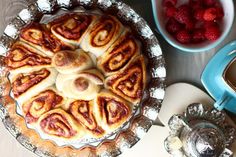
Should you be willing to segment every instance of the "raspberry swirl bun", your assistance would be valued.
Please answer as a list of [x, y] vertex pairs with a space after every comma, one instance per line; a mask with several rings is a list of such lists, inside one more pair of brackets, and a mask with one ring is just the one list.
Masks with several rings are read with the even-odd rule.
[[56, 52], [65, 49], [72, 49], [75, 47], [69, 47], [64, 43], [63, 43], [56, 38], [50, 31], [46, 30], [44, 26], [41, 24], [32, 22], [21, 30], [20, 35], [20, 40], [36, 48], [47, 55], [51, 57]]
[[81, 125], [74, 120], [74, 118], [72, 118], [72, 116], [65, 111], [61, 109], [54, 109], [44, 114], [39, 118], [36, 129], [40, 134], [43, 138], [47, 139], [64, 140], [68, 141], [69, 140], [73, 140], [77, 139], [79, 140], [85, 133], [85, 132]]
[[57, 70], [58, 71], [63, 74], [77, 73], [86, 69], [88, 69], [92, 67], [93, 66], [93, 62], [89, 55], [86, 53], [81, 49], [77, 49], [76, 51], [72, 51], [68, 50], [60, 51], [55, 54], [52, 59], [52, 64]]
[[117, 40], [115, 42], [103, 55], [98, 58], [98, 68], [102, 70], [102, 71], [106, 76], [109, 75], [113, 74], [113, 73], [118, 71], [124, 67], [129, 61], [141, 52], [141, 44], [135, 37], [132, 32], [131, 32], [127, 30], [126, 31], [122, 33], [121, 37]]
[[132, 112], [132, 105], [118, 96], [109, 91], [103, 90], [105, 91], [100, 92], [94, 100], [95, 106], [94, 104], [94, 109], [96, 117], [97, 120], [106, 131], [111, 132], [122, 126], [131, 116]]
[[78, 74], [73, 74], [67, 75], [59, 74], [56, 80], [56, 85], [57, 89], [63, 93], [66, 97], [74, 99], [91, 100], [95, 98], [97, 94], [100, 90], [102, 85], [103, 85], [104, 79], [102, 75], [99, 71], [95, 69], [91, 69], [91, 70], [84, 71]]
[[51, 31], [56, 37], [64, 42], [69, 44], [78, 46], [86, 33], [90, 25], [91, 27], [98, 17], [91, 14], [81, 13], [69, 13], [71, 14], [66, 14], [63, 16], [62, 16], [48, 24], [48, 25], [51, 29]]
[[105, 133], [105, 132], [98, 124], [95, 118], [94, 111], [94, 106], [93, 101], [80, 100], [76, 100], [70, 104], [70, 112], [74, 117], [85, 129], [89, 131], [91, 136], [97, 138], [102, 137]]
[[57, 72], [55, 69], [51, 68], [43, 68], [43, 69], [36, 71], [35, 71], [28, 73], [23, 74], [19, 74], [15, 76], [11, 79], [12, 87], [12, 94], [19, 104], [21, 104], [26, 101], [27, 101], [32, 97], [38, 93], [42, 91], [48, 87], [53, 85], [55, 82], [57, 74]]
[[105, 81], [105, 86], [113, 92], [118, 95], [130, 102], [135, 104], [140, 102], [146, 82], [146, 69], [144, 61], [144, 57], [141, 55], [135, 58], [120, 71], [108, 77]]
[[60, 94], [58, 92], [55, 88], [51, 87], [49, 88], [48, 88], [36, 95], [22, 105], [22, 108], [25, 119], [27, 124], [33, 124], [37, 122], [40, 117], [41, 116], [52, 109], [60, 107], [66, 102], [65, 98]]
[[114, 41], [116, 41], [123, 31], [124, 27], [118, 19], [112, 16], [108, 15], [102, 15], [89, 30], [85, 37], [81, 43], [81, 48], [86, 51], [89, 52], [93, 53], [97, 57], [101, 55], [111, 46]]
[[45, 67], [50, 67], [51, 65], [51, 59], [48, 57], [47, 57], [39, 51], [28, 45], [22, 42], [19, 41], [14, 44], [6, 57], [4, 61], [5, 61], [7, 67], [11, 74], [24, 73], [31, 71], [36, 68], [37, 69], [39, 69]]

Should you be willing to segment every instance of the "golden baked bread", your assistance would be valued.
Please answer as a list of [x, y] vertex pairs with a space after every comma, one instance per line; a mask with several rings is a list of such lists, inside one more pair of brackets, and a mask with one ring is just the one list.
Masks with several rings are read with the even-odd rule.
[[130, 102], [133, 103], [139, 103], [142, 97], [143, 91], [145, 87], [146, 81], [146, 70], [145, 66], [144, 57], [141, 55], [134, 58], [122, 69], [113, 75], [109, 76], [105, 81], [105, 86], [113, 92], [118, 95]]
[[70, 112], [74, 117], [81, 125], [85, 127], [85, 129], [89, 131], [91, 136], [97, 138], [101, 137], [106, 133], [104, 129], [100, 126], [99, 125], [97, 119], [95, 118], [94, 111], [94, 102], [92, 101], [80, 100], [76, 100], [70, 103]]
[[103, 15], [94, 23], [92, 27], [89, 28], [88, 32], [83, 39], [80, 46], [83, 50], [93, 53], [96, 57], [100, 56], [105, 53], [106, 50], [111, 46], [113, 42], [117, 40], [123, 31], [124, 29], [124, 27], [118, 19], [112, 16], [108, 15]]
[[56, 85], [57, 89], [63, 93], [66, 97], [74, 99], [91, 100], [95, 98], [97, 93], [99, 92], [104, 82], [104, 78], [103, 76], [98, 70], [94, 69], [90, 69], [90, 70], [83, 71], [77, 74], [73, 74], [67, 75], [59, 74], [57, 77], [56, 81]]
[[77, 49], [76, 51], [66, 50], [60, 51], [55, 54], [52, 59], [52, 63], [53, 67], [55, 67], [57, 71], [63, 74], [67, 74], [76, 73], [80, 72], [86, 69], [89, 69], [93, 67], [93, 62], [88, 54], [86, 53], [81, 49]]
[[45, 28], [45, 26], [38, 23], [32, 22], [21, 30], [20, 35], [20, 40], [36, 48], [42, 52], [49, 56], [53, 56], [54, 54], [55, 53], [61, 50], [68, 49], [73, 49], [73, 47], [71, 46], [65, 45], [67, 44], [57, 39], [50, 31]]
[[18, 102], [18, 104], [21, 104], [28, 100], [32, 97], [38, 93], [42, 91], [48, 87], [53, 85], [55, 82], [57, 74], [57, 72], [55, 69], [51, 68], [43, 68], [43, 69], [36, 71], [35, 71], [28, 73], [22, 73], [15, 76], [11, 79], [12, 88], [12, 92], [14, 97]]
[[98, 64], [97, 62], [98, 67], [106, 76], [111, 75], [120, 70], [133, 58], [137, 55], [141, 53], [141, 43], [136, 39], [134, 35], [131, 31], [127, 29], [127, 30], [122, 33], [122, 34], [103, 55], [98, 58]]
[[17, 41], [11, 48], [11, 49], [8, 53], [5, 59], [5, 62], [9, 72], [12, 74], [23, 73], [29, 72], [33, 70], [51, 66], [51, 58], [50, 58], [46, 56], [36, 49], [20, 41]]
[[[33, 136], [29, 138], [34, 142], [39, 140], [42, 147], [44, 142], [52, 150], [55, 148], [54, 143], [60, 146], [64, 146], [69, 150], [75, 150], [70, 147], [82, 142], [96, 139], [95, 141], [114, 133], [127, 122], [131, 118], [134, 108], [134, 104], [138, 104], [141, 100], [146, 82], [146, 70], [144, 58], [141, 53], [142, 46], [140, 41], [136, 37], [130, 28], [123, 25], [116, 17], [109, 15], [80, 12], [75, 13], [67, 13], [53, 20], [47, 24], [43, 24], [35, 22], [30, 23], [20, 31], [19, 39], [13, 45], [4, 61], [5, 61], [9, 74], [9, 79], [11, 83], [11, 95], [17, 102], [17, 106], [11, 106], [9, 108], [19, 127], [24, 124], [27, 125], [21, 128], [23, 132]], [[17, 111], [17, 115], [13, 113]], [[59, 149], [63, 152], [64, 149]]]
[[129, 119], [132, 113], [132, 105], [128, 102], [124, 100], [120, 97], [116, 95], [109, 91], [103, 90], [105, 91], [101, 91], [94, 100], [94, 110], [95, 116], [97, 120], [101, 125], [107, 132], [111, 132], [120, 127], [122, 127], [120, 126]]
[[79, 13], [68, 13], [70, 14], [66, 14], [54, 20], [47, 25], [51, 30], [51, 31], [57, 38], [66, 43], [71, 45], [75, 45], [78, 46], [86, 33], [87, 33], [88, 28], [96, 21], [97, 17], [97, 16], [91, 14]]
[[47, 136], [60, 140], [60, 139], [67, 140], [80, 139], [85, 133], [85, 132], [82, 126], [78, 123], [75, 120], [71, 115], [62, 109], [54, 109], [42, 115], [39, 119], [36, 127], [41, 136]]
[[65, 99], [62, 94], [57, 91], [54, 87], [50, 87], [39, 93], [33, 97], [29, 100], [22, 104], [22, 108], [23, 114], [25, 118], [27, 124], [33, 124], [37, 122], [40, 117], [41, 116], [52, 109], [61, 107], [66, 101], [66, 97]]

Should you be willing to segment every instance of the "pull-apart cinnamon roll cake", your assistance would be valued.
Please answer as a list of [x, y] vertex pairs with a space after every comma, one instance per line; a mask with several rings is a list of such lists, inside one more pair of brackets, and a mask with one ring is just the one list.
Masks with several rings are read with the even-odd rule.
[[22, 104], [22, 110], [27, 124], [32, 124], [36, 123], [41, 116], [51, 110], [55, 108], [59, 108], [62, 107], [65, 102], [66, 104], [66, 98], [53, 87], [49, 87], [36, 95], [30, 98], [29, 100]]
[[50, 31], [45, 28], [46, 26], [43, 25], [38, 23], [33, 22], [21, 30], [20, 36], [20, 40], [36, 48], [42, 52], [49, 56], [52, 56], [57, 52], [64, 49], [68, 49], [73, 48], [72, 46], [68, 45], [54, 36]]
[[109, 15], [80, 12], [67, 13], [60, 16], [46, 24], [34, 22], [30, 23], [20, 31], [20, 37], [12, 46], [5, 59], [11, 85], [11, 95], [17, 103], [20, 116], [24, 117], [26, 125], [42, 138], [58, 144], [58, 140], [67, 145], [71, 145], [75, 142], [85, 141], [89, 139], [99, 139], [113, 134], [128, 122], [134, 112], [134, 108], [141, 101], [146, 84], [146, 68], [142, 51], [142, 44], [130, 28], [119, 21], [116, 17]]
[[60, 51], [55, 54], [52, 59], [52, 64], [56, 69], [59, 72], [63, 74], [68, 74], [81, 72], [81, 71], [92, 68], [94, 66], [93, 63], [93, 62], [88, 54], [81, 49], [74, 50], [76, 51], [66, 50]]
[[95, 112], [94, 112], [97, 119], [100, 122], [104, 129], [110, 132], [111, 131], [118, 128], [125, 122], [130, 118], [132, 111], [132, 104], [126, 101], [125, 100], [109, 91], [103, 91], [99, 93], [94, 101], [95, 105], [94, 108]]
[[130, 60], [141, 53], [141, 45], [140, 41], [137, 40], [130, 30], [127, 30], [122, 33], [122, 34], [119, 38], [119, 39], [115, 41], [109, 49], [103, 55], [98, 58], [98, 68], [107, 76], [113, 74], [118, 71], [122, 69]]
[[92, 53], [98, 57], [105, 53], [105, 52], [113, 43], [115, 41], [119, 38], [124, 29], [124, 27], [118, 19], [112, 16], [108, 15], [104, 15], [100, 17], [99, 18], [96, 22], [95, 22], [93, 26], [89, 28], [88, 33], [84, 36], [86, 37], [82, 40], [81, 47], [81, 48]]
[[96, 21], [97, 21], [98, 16], [92, 14], [80, 13], [70, 13], [62, 16], [49, 23], [47, 26], [51, 31], [53, 35], [54, 35], [60, 40], [66, 43], [74, 46], [78, 46], [81, 42], [85, 36], [85, 35], [88, 31], [90, 27], [92, 27], [95, 22]]
[[112, 75], [106, 78], [105, 85], [106, 83], [106, 87], [116, 94], [122, 97], [128, 101], [134, 103], [139, 103], [142, 97], [142, 94], [145, 87], [146, 81], [146, 70], [143, 56], [138, 56], [134, 58], [124, 67], [124, 68]]
[[39, 69], [52, 66], [51, 65], [51, 58], [45, 55], [41, 52], [25, 43], [20, 41], [17, 41], [12, 47], [5, 59], [5, 62], [8, 69], [11, 74], [24, 73], [29, 72], [35, 69]]
[[88, 132], [91, 136], [97, 138], [101, 137], [107, 133], [103, 128], [100, 123], [100, 122], [95, 116], [96, 113], [94, 112], [95, 110], [95, 106], [93, 100], [92, 101], [84, 100], [76, 100], [70, 103], [70, 112], [77, 122], [81, 124]]
[[57, 72], [55, 69], [51, 68], [44, 68], [42, 69], [28, 73], [21, 73], [13, 77], [11, 81], [12, 87], [12, 91], [14, 98], [19, 102], [17, 103], [21, 104], [27, 101], [38, 92], [40, 92], [44, 90], [46, 88], [53, 85], [55, 82], [57, 74]]
[[104, 79], [103, 75], [97, 70], [95, 69], [90, 69], [77, 74], [73, 74], [67, 75], [59, 74], [57, 77], [56, 81], [56, 85], [57, 89], [63, 93], [63, 94], [69, 98], [85, 100], [90, 100], [94, 99], [99, 92], [103, 85]]
[[71, 115], [62, 109], [54, 109], [44, 114], [39, 118], [38, 123], [36, 126], [37, 130], [46, 138], [52, 138], [56, 140], [60, 140], [60, 139], [64, 140], [68, 140], [79, 139], [85, 134], [84, 128], [78, 123], [75, 120]]

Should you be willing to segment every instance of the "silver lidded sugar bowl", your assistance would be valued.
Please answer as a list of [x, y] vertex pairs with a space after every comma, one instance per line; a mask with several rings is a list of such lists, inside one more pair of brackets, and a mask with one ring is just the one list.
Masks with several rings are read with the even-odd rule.
[[164, 143], [166, 149], [172, 156], [177, 157], [231, 157], [234, 153], [230, 150], [230, 146], [234, 141], [236, 136], [236, 132], [235, 128], [228, 123], [225, 113], [217, 110], [213, 108], [214, 109], [195, 103], [197, 104], [192, 104], [188, 106], [184, 114], [175, 115], [171, 117], [168, 124], [170, 129], [170, 135], [166, 139]]

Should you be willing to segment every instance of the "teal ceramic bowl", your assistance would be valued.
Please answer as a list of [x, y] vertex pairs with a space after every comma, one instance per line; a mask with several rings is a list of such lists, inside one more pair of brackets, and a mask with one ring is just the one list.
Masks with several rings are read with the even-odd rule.
[[[159, 31], [166, 41], [174, 47], [186, 52], [200, 52], [209, 50], [215, 47], [223, 41], [230, 31], [233, 24], [234, 18], [234, 5], [233, 0], [220, 0], [221, 3], [224, 10], [225, 15], [223, 19], [221, 27], [222, 31], [221, 37], [217, 40], [213, 42], [207, 41], [204, 42], [199, 44], [189, 44], [187, 45], [179, 43], [179, 42], [166, 31], [165, 27], [166, 21], [167, 23], [167, 18], [165, 18], [162, 5], [162, 0], [152, 0], [153, 13], [156, 25]], [[187, 0], [181, 0], [180, 2], [184, 3]]]
[[[207, 65], [202, 74], [201, 79], [203, 85], [210, 95], [214, 98], [216, 102], [213, 106], [219, 110], [225, 109], [235, 114], [236, 114], [236, 93], [235, 80], [234, 69], [229, 70], [230, 66], [235, 66], [236, 58], [236, 41], [232, 41], [217, 52], [215, 56], [212, 57], [212, 58]], [[231, 77], [227, 77], [230, 76], [226, 73], [230, 73]]]

